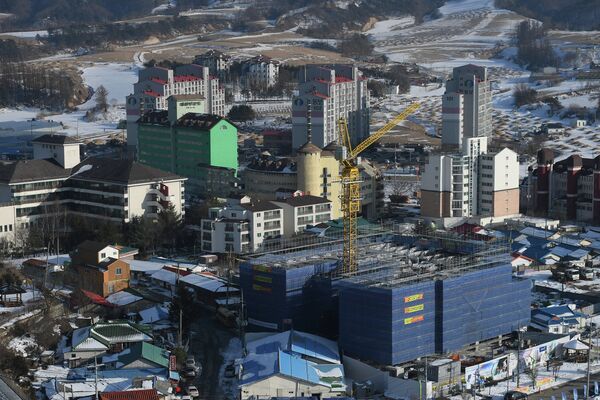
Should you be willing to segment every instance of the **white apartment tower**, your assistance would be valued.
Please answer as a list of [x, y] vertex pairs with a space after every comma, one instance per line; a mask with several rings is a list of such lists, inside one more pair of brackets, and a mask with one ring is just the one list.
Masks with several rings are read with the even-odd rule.
[[294, 97], [292, 108], [293, 137], [292, 142], [294, 150], [298, 149], [308, 141], [310, 130], [311, 142], [322, 149], [332, 142], [339, 143], [338, 120], [341, 116], [347, 119], [351, 142], [355, 145], [369, 136], [369, 92], [367, 88], [367, 81], [357, 67], [350, 65], [335, 65], [331, 66], [307, 65], [298, 87], [298, 95]]
[[443, 147], [457, 150], [461, 149], [464, 139], [478, 137], [492, 137], [492, 96], [491, 83], [488, 77], [487, 68], [470, 64], [453, 69], [452, 77], [446, 83], [446, 90], [442, 100], [442, 143]]
[[265, 89], [274, 86], [278, 80], [280, 63], [277, 61], [263, 55], [259, 55], [244, 62], [243, 67], [243, 82], [247, 88], [251, 89], [256, 88], [260, 88]]
[[192, 64], [179, 66], [174, 69], [158, 67], [145, 68], [139, 72], [138, 82], [134, 84], [134, 92], [126, 98], [127, 124], [127, 144], [131, 152], [136, 152], [138, 137], [138, 128], [137, 121], [144, 112], [159, 109], [164, 110], [168, 109], [168, 98], [173, 95], [196, 95], [204, 97], [204, 113], [225, 116], [225, 96], [224, 89], [220, 86], [218, 78], [210, 75], [208, 67]]
[[492, 131], [491, 114], [491, 89], [486, 68], [472, 65], [454, 68], [453, 78], [448, 80], [442, 106], [443, 127], [442, 132], [442, 153], [431, 155], [422, 176], [421, 189], [421, 213], [424, 218], [435, 220], [443, 220], [447, 218], [464, 218], [479, 217], [497, 220], [501, 218], [518, 214], [519, 210], [519, 165], [517, 153], [507, 148], [497, 151], [489, 151], [488, 146]]

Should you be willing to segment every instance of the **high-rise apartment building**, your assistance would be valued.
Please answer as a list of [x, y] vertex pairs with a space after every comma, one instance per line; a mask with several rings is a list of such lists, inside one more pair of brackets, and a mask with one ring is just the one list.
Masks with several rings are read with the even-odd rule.
[[214, 76], [218, 76], [221, 82], [224, 81], [229, 71], [231, 58], [227, 55], [217, 50], [212, 49], [207, 52], [202, 54], [195, 57], [193, 64], [199, 65], [209, 68], [209, 73]]
[[462, 148], [464, 139], [478, 137], [492, 137], [492, 94], [491, 83], [488, 77], [487, 68], [470, 64], [453, 69], [452, 77], [446, 83], [446, 90], [442, 100], [442, 143], [443, 147], [457, 150]]
[[277, 61], [262, 55], [257, 56], [245, 61], [242, 65], [242, 81], [246, 88], [253, 89], [255, 88], [264, 89], [274, 86], [278, 80], [280, 63]]
[[421, 189], [421, 215], [427, 219], [442, 220], [448, 218], [464, 218], [479, 217], [494, 220], [519, 214], [519, 165], [517, 153], [507, 148], [492, 152], [488, 148], [492, 130], [491, 117], [491, 90], [486, 68], [472, 65], [454, 68], [452, 79], [448, 80], [442, 106], [443, 127], [442, 132], [442, 153], [431, 155], [422, 176]]
[[194, 64], [178, 66], [174, 69], [158, 67], [151, 67], [140, 70], [138, 82], [134, 84], [134, 92], [126, 98], [127, 126], [127, 143], [131, 153], [136, 153], [138, 144], [138, 127], [137, 122], [143, 113], [152, 110], [166, 110], [168, 106], [168, 98], [173, 95], [198, 95], [203, 97], [204, 101], [202, 113], [223, 116], [225, 112], [225, 95], [224, 90], [221, 86], [217, 77], [211, 75], [208, 67]]
[[156, 110], [145, 113], [139, 120], [138, 156], [141, 163], [175, 173], [188, 178], [187, 194], [191, 197], [199, 197], [204, 198], [214, 196], [225, 197], [235, 190], [238, 164], [237, 128], [226, 119], [216, 115], [201, 113], [203, 101], [197, 96], [177, 95], [169, 97], [169, 110]]
[[336, 65], [330, 66], [308, 65], [300, 78], [300, 82], [298, 86], [298, 94], [293, 100], [292, 110], [293, 138], [293, 149], [298, 149], [308, 141], [310, 130], [311, 142], [322, 149], [332, 142], [339, 143], [338, 120], [341, 116], [346, 118], [352, 143], [355, 145], [369, 136], [369, 92], [367, 88], [367, 81], [357, 67], [350, 65]]

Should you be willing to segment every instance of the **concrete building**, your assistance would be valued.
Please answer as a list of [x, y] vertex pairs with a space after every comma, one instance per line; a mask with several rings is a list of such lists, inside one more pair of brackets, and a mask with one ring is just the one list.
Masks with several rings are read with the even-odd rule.
[[459, 149], [463, 147], [463, 142], [466, 138], [483, 137], [492, 137], [492, 93], [491, 82], [488, 77], [487, 68], [470, 64], [454, 68], [452, 76], [446, 83], [446, 91], [442, 100], [442, 146], [450, 148]]
[[[262, 155], [252, 160], [242, 173], [242, 177], [245, 193], [253, 198], [272, 201], [277, 200], [277, 193], [300, 191], [305, 194], [329, 199], [332, 204], [332, 219], [341, 218], [341, 202], [340, 163], [337, 156], [340, 152], [340, 147], [334, 144], [327, 145], [323, 150], [312, 144], [307, 144], [299, 149], [295, 157], [274, 157]], [[375, 168], [365, 159], [360, 159], [359, 168], [361, 176], [361, 215], [368, 219], [377, 219], [383, 208], [383, 178], [379, 171]]]
[[199, 112], [208, 114], [225, 115], [225, 93], [217, 77], [211, 75], [208, 67], [194, 64], [178, 66], [174, 69], [158, 67], [151, 67], [140, 70], [138, 82], [134, 84], [133, 93], [128, 96], [126, 100], [127, 124], [127, 145], [135, 155], [138, 144], [138, 130], [137, 121], [145, 112], [155, 110], [166, 110], [168, 106], [168, 98], [173, 95], [195, 95], [204, 97], [203, 109]]
[[156, 217], [160, 211], [172, 205], [177, 213], [184, 213], [184, 178], [129, 160], [120, 160], [92, 157], [83, 161], [79, 160], [79, 145], [73, 145], [69, 139], [53, 138], [43, 138], [34, 140], [34, 146], [40, 149], [35, 153], [41, 157], [47, 156], [51, 150], [53, 158], [45, 159], [23, 160], [0, 164], [0, 203], [4, 204], [0, 209], [0, 238], [10, 236], [14, 239], [17, 230], [21, 231], [50, 218], [60, 218], [77, 215], [82, 217], [118, 223], [126, 223], [136, 216]]
[[316, 225], [330, 221], [332, 218], [332, 202], [326, 198], [309, 195], [298, 195], [289, 197], [282, 201], [273, 201], [275, 205], [280, 206], [283, 211], [284, 219], [284, 235], [289, 236], [302, 231], [309, 225]]
[[448, 81], [442, 107], [442, 153], [431, 154], [422, 175], [421, 190], [421, 215], [427, 219], [442, 222], [463, 218], [478, 218], [491, 222], [519, 214], [519, 164], [517, 154], [508, 148], [495, 151], [488, 149], [488, 142], [492, 132], [491, 117], [491, 88], [486, 68], [468, 65], [454, 69], [453, 78]]
[[299, 94], [293, 98], [292, 112], [293, 148], [298, 149], [308, 141], [310, 131], [312, 143], [321, 148], [333, 142], [339, 143], [338, 119], [342, 117], [346, 118], [353, 145], [357, 144], [369, 136], [369, 92], [367, 88], [367, 81], [357, 67], [350, 65], [334, 65], [330, 67], [315, 65], [308, 65], [300, 79], [298, 90]]
[[229, 56], [217, 50], [212, 49], [204, 53], [195, 57], [193, 63], [194, 64], [209, 68], [209, 73], [213, 76], [218, 76], [220, 81], [220, 82], [224, 82], [226, 78], [229, 71], [231, 59]]
[[340, 347], [345, 355], [380, 365], [395, 365], [434, 354], [445, 354], [460, 351], [463, 346], [509, 334], [518, 328], [529, 325], [531, 306], [531, 281], [513, 277], [509, 244], [503, 241], [484, 242], [459, 238], [453, 233], [437, 233], [433, 235], [420, 235], [411, 230], [405, 233], [389, 232], [370, 233], [368, 239], [358, 244], [358, 272], [332, 280], [329, 274], [339, 268], [339, 258], [342, 248], [329, 243], [309, 249], [303, 248], [295, 252], [282, 254], [272, 253], [250, 258], [240, 265], [240, 286], [244, 296], [249, 323], [254, 326], [285, 330], [287, 321], [293, 321], [294, 328], [339, 338]]
[[138, 154], [140, 162], [147, 165], [184, 176], [189, 179], [187, 191], [190, 197], [227, 197], [231, 192], [236, 191], [238, 162], [237, 127], [218, 115], [198, 113], [200, 101], [189, 96], [171, 96], [169, 110], [157, 110], [145, 113], [139, 120]]
[[255, 88], [264, 89], [274, 86], [278, 80], [280, 63], [277, 61], [263, 55], [259, 55], [246, 61], [242, 65], [242, 82], [246, 88], [251, 90]]
[[207, 252], [222, 253], [232, 252], [236, 254], [248, 253], [266, 249], [279, 244], [284, 232], [284, 217], [282, 208], [274, 203], [266, 201], [253, 201], [248, 195], [237, 199], [230, 198], [224, 207], [214, 207], [209, 209], [209, 219], [202, 219], [202, 250]]
[[331, 201], [325, 198], [302, 194], [298, 192], [292, 196], [276, 201], [269, 201], [253, 200], [248, 196], [228, 199], [226, 205], [221, 207], [214, 207], [209, 209], [209, 219], [202, 219], [202, 250], [209, 252], [242, 254], [268, 250], [280, 246], [282, 237], [289, 237], [304, 230], [309, 225], [315, 225], [331, 220], [332, 210]]
[[328, 398], [342, 397], [346, 396], [346, 389], [344, 367], [341, 363], [338, 347], [336, 343], [318, 336], [294, 330], [264, 336], [256, 333], [257, 338], [253, 340], [251, 333], [247, 346], [247, 355], [241, 360], [239, 385], [240, 391], [240, 399], [262, 399], [278, 397], [305, 397]]
[[539, 217], [600, 224], [600, 155], [593, 158], [585, 158], [575, 154], [559, 161], [555, 161], [554, 153], [549, 149], [541, 149], [537, 156], [537, 163], [529, 168], [528, 183], [527, 187], [528, 193], [527, 213]]

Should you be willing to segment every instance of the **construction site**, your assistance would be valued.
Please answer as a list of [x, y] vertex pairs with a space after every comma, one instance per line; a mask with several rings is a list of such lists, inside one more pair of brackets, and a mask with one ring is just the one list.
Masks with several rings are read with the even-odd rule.
[[243, 291], [249, 325], [256, 328], [282, 330], [293, 328], [337, 339], [344, 353], [378, 365], [396, 365], [434, 354], [448, 354], [468, 345], [510, 333], [528, 324], [530, 317], [531, 294], [530, 280], [512, 277], [508, 242], [499, 239], [488, 243], [448, 232], [418, 232], [410, 225], [365, 225], [359, 227], [356, 240], [357, 268], [349, 271], [343, 269], [344, 238], [342, 232], [330, 232], [320, 239], [291, 249], [275, 250], [248, 259], [240, 265], [240, 283]]

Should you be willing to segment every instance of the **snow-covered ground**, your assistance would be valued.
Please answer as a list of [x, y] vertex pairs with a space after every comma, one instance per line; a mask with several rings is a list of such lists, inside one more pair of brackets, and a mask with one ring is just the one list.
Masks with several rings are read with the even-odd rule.
[[40, 37], [44, 37], [48, 36], [48, 31], [46, 30], [39, 30], [37, 31], [28, 31], [10, 32], [6, 32], [0, 33], [0, 36], [5, 35], [21, 38], [27, 39], [31, 39], [36, 37], [39, 35]]
[[44, 116], [41, 110], [31, 108], [9, 109], [0, 109], [0, 144], [3, 149], [24, 146], [26, 142], [39, 135], [51, 132], [69, 135], [92, 136], [114, 131], [119, 121], [125, 118], [125, 97], [132, 92], [133, 85], [137, 80], [138, 65], [134, 64], [101, 63], [88, 66], [82, 69], [82, 76], [85, 83], [95, 90], [102, 84], [108, 91], [108, 97], [111, 107], [105, 115], [99, 113], [95, 122], [89, 122], [85, 120], [85, 113], [94, 107], [96, 101], [93, 96], [76, 111]]

